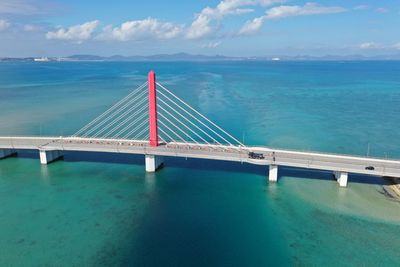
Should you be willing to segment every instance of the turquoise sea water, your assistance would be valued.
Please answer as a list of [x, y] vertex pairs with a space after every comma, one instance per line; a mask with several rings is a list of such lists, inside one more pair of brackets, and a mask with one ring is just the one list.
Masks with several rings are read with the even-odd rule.
[[[348, 188], [340, 189], [330, 173], [282, 168], [278, 184], [267, 184], [265, 168], [237, 164], [197, 160], [167, 159], [166, 167], [155, 174], [145, 174], [142, 157], [85, 153], [68, 153], [64, 160], [40, 167], [36, 153], [23, 152], [20, 156], [0, 160], [0, 266], [266, 266], [338, 266], [396, 266], [400, 260], [400, 203], [391, 200], [382, 194], [383, 179], [351, 175]], [[400, 62], [313, 62], [135, 63], [107, 62], [55, 63], [0, 63], [0, 135], [70, 135], [146, 80], [147, 71], [154, 69], [160, 82], [246, 144], [363, 155], [371, 156], [400, 158]]]

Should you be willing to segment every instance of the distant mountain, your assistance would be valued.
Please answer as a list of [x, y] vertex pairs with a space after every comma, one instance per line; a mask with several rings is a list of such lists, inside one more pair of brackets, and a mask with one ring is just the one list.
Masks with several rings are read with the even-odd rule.
[[[196, 55], [185, 53], [178, 53], [174, 54], [161, 54], [146, 56], [129, 56], [115, 55], [107, 57], [92, 55], [74, 55], [66, 57], [49, 57], [48, 61], [129, 61], [133, 62], [136, 61], [166, 61], [164, 62], [173, 61], [186, 61], [199, 62], [222, 61], [351, 61], [384, 60], [400, 60], [400, 54], [392, 55], [369, 56], [357, 55], [349, 55], [341, 56], [337, 55], [315, 56], [304, 55], [292, 56], [279, 55], [269, 56], [243, 57], [234, 57], [219, 55], [210, 56], [204, 55]], [[0, 58], [0, 61], [34, 61], [35, 57], [28, 57], [26, 58]]]
[[102, 61], [106, 58], [100, 56], [92, 55], [74, 55], [64, 58], [60, 59], [63, 60], [68, 60], [85, 61]]
[[381, 55], [375, 56], [353, 55], [337, 55], [315, 56], [301, 55], [297, 56], [281, 56], [280, 58], [281, 60], [302, 61], [363, 61], [384, 60], [400, 60], [400, 54], [396, 54], [398, 55]]
[[0, 62], [2, 61], [6, 62], [10, 61], [11, 62], [16, 62], [14, 61], [21, 62], [30, 61], [34, 61], [34, 58], [33, 57], [23, 58], [16, 58], [7, 57], [3, 58], [0, 58]]
[[196, 55], [184, 53], [178, 53], [174, 54], [161, 54], [146, 56], [128, 56], [116, 55], [108, 57], [103, 57], [91, 55], [76, 55], [65, 58], [67, 60], [78, 60], [113, 61], [241, 61], [245, 60], [250, 61], [281, 61], [279, 60], [288, 61], [328, 61], [373, 60], [400, 60], [400, 54], [396, 55], [367, 56], [359, 55], [347, 55], [343, 56], [337, 55], [315, 56], [302, 55], [296, 56], [286, 56], [284, 55], [278, 56], [239, 57], [234, 57], [219, 55], [212, 56], [202, 55]]
[[91, 55], [75, 55], [64, 58], [64, 60], [82, 60], [89, 61], [87, 60], [104, 61], [214, 61], [237, 60], [242, 60], [247, 58], [237, 57], [230, 57], [218, 55], [214, 56], [199, 55], [195, 55], [184, 53], [178, 53], [174, 54], [161, 54], [146, 56], [129, 56], [115, 55], [108, 57], [103, 57]]

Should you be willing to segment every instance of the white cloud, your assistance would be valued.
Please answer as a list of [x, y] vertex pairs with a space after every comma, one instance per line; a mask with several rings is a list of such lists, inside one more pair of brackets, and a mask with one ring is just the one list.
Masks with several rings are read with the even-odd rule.
[[379, 9], [378, 7], [375, 11], [379, 13], [387, 13], [389, 10], [385, 8], [381, 7]]
[[367, 5], [359, 5], [357, 6], [356, 6], [352, 9], [357, 10], [368, 10], [370, 7]]
[[258, 31], [262, 26], [266, 18], [265, 16], [261, 16], [261, 17], [254, 18], [253, 20], [249, 21], [246, 22], [239, 32], [239, 35], [243, 35], [252, 34]]
[[358, 48], [367, 50], [368, 49], [374, 49], [391, 50], [400, 50], [400, 41], [399, 43], [391, 44], [385, 44], [373, 42], [364, 42], [366, 43], [362, 43], [357, 46]]
[[0, 0], [0, 14], [24, 15], [29, 15], [44, 14], [50, 9], [54, 8], [54, 4], [45, 0], [46, 1], [28, 0]]
[[71, 41], [78, 43], [81, 43], [86, 40], [90, 39], [94, 31], [97, 27], [99, 25], [99, 21], [98, 20], [94, 20], [94, 21], [87, 22], [82, 24], [72, 26], [67, 29], [60, 27], [55, 31], [51, 32], [47, 32], [46, 37], [48, 39], [64, 40]]
[[0, 19], [0, 31], [7, 29], [10, 25], [11, 24], [7, 21], [2, 19]]
[[382, 48], [382, 46], [374, 42], [366, 42], [361, 44], [360, 43], [359, 48], [364, 49], [371, 49]]
[[267, 19], [276, 19], [293, 16], [315, 15], [320, 14], [325, 14], [338, 13], [346, 11], [347, 10], [341, 7], [327, 7], [321, 6], [315, 3], [307, 3], [303, 6], [283, 6], [272, 8], [268, 10], [267, 9], [266, 15]]
[[39, 11], [37, 7], [31, 2], [33, 1], [25, 0], [1, 0], [0, 3], [0, 13], [7, 14], [34, 14], [39, 13]]
[[213, 30], [213, 29], [210, 25], [210, 23], [212, 19], [208, 16], [204, 14], [200, 13], [197, 17], [192, 23], [187, 32], [186, 37], [189, 39], [195, 39], [203, 37], [209, 35]]
[[23, 30], [24, 28], [24, 31], [28, 32], [32, 32], [37, 31], [41, 29], [41, 27], [31, 24], [25, 24]]
[[315, 3], [307, 3], [303, 6], [280, 6], [271, 8], [267, 10], [265, 15], [246, 22], [239, 32], [240, 35], [251, 34], [257, 32], [262, 26], [266, 20], [270, 20], [296, 16], [304, 16], [311, 15], [328, 14], [339, 13], [347, 11], [345, 8], [339, 7], [334, 6], [330, 7], [321, 6]]
[[221, 41], [218, 41], [214, 42], [209, 42], [205, 44], [204, 44], [200, 47], [205, 48], [215, 48], [221, 45], [222, 42]]
[[287, 2], [287, 0], [279, 0], [281, 1], [277, 0], [259, 0], [257, 1], [253, 1], [257, 3], [258, 3], [262, 6], [267, 7], [265, 6], [270, 6], [274, 4], [283, 3]]
[[96, 39], [103, 40], [112, 40], [125, 41], [132, 40], [155, 39], [171, 39], [176, 37], [180, 35], [183, 27], [169, 22], [162, 22], [156, 19], [152, 18], [146, 18], [148, 19], [140, 20], [128, 21], [121, 24], [121, 26], [112, 28], [112, 25], [109, 25], [104, 28], [102, 33], [97, 36]]
[[[187, 31], [186, 36], [189, 39], [196, 39], [206, 37], [208, 36], [219, 28], [218, 25], [224, 16], [231, 15], [240, 15], [245, 13], [249, 13], [254, 11], [253, 9], [248, 7], [260, 5], [263, 6], [268, 6], [273, 4], [286, 2], [286, 0], [221, 0], [217, 6], [213, 8], [209, 7], [204, 8], [200, 13], [196, 14], [195, 18], [190, 26]], [[215, 21], [217, 25], [211, 25]]]

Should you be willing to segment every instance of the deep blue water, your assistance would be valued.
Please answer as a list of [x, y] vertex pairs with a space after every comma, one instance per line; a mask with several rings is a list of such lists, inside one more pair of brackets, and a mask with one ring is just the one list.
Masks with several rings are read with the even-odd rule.
[[[36, 154], [24, 153], [19, 157], [0, 161], [0, 265], [28, 266], [46, 265], [69, 266], [129, 265], [134, 266], [280, 266], [294, 265], [357, 266], [396, 265], [400, 259], [400, 205], [383, 195], [381, 186], [386, 181], [374, 177], [350, 176], [349, 187], [341, 190], [330, 173], [305, 171], [283, 168], [278, 184], [267, 184], [265, 168], [238, 164], [182, 159], [167, 159], [166, 167], [155, 174], [145, 174], [142, 157], [114, 155], [69, 153], [63, 161], [40, 167]], [[233, 62], [193, 63], [189, 62], [147, 63], [103, 62], [0, 63], [0, 135], [70, 135], [146, 80], [149, 69], [156, 70], [158, 81], [246, 144], [362, 155], [374, 156], [400, 158], [400, 62], [382, 62]]]

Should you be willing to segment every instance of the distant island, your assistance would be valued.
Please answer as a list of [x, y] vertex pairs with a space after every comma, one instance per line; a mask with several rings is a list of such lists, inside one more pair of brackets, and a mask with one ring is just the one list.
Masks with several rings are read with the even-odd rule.
[[383, 60], [389, 60], [396, 61], [400, 60], [400, 54], [394, 55], [367, 56], [361, 55], [347, 55], [343, 56], [339, 55], [313, 56], [304, 55], [294, 56], [277, 55], [269, 56], [241, 57], [237, 57], [218, 55], [211, 56], [207, 55], [197, 55], [185, 53], [178, 53], [174, 54], [161, 54], [146, 56], [128, 56], [116, 55], [105, 57], [106, 56], [88, 55], [75, 55], [64, 57], [28, 57], [22, 58], [6, 57], [0, 58], [0, 61], [7, 62], [7, 61], [32, 62], [66, 61], [72, 62], [77, 61], [96, 61], [103, 62], [124, 61], [128, 62], [143, 61], [158, 62], [167, 61], [195, 61], [199, 62], [214, 61], [291, 61], [360, 61]]

